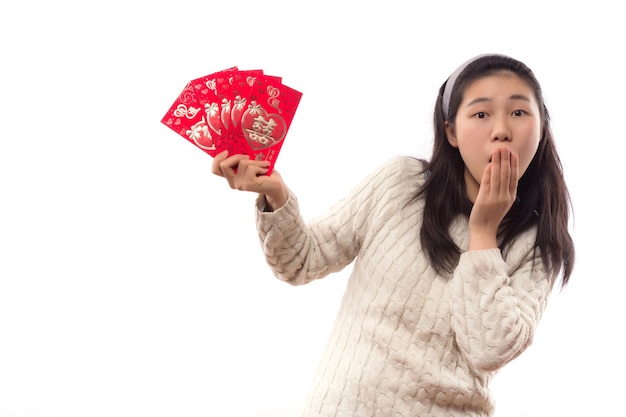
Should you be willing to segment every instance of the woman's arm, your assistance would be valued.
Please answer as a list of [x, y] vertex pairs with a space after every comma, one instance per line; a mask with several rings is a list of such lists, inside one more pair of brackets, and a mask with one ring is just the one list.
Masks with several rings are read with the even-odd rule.
[[467, 251], [461, 255], [460, 261], [454, 273], [451, 299], [452, 323], [458, 345], [464, 356], [475, 369], [483, 371], [495, 371], [521, 354], [532, 342], [535, 330], [540, 320], [552, 288], [552, 278], [541, 261], [539, 251], [534, 249], [534, 233], [526, 232], [513, 246], [509, 252], [509, 261], [505, 263], [499, 249]]
[[257, 225], [261, 242], [267, 261], [277, 277], [294, 285], [304, 284], [342, 269], [354, 260], [359, 250], [361, 233], [369, 216], [366, 200], [373, 189], [371, 181], [365, 181], [331, 209], [324, 217], [306, 224], [301, 217], [296, 197], [288, 188], [276, 170], [267, 176], [267, 162], [250, 160], [249, 156], [241, 155], [228, 156], [227, 152], [222, 152], [214, 158], [212, 170], [215, 175], [225, 178], [232, 189], [258, 193], [257, 208]]
[[263, 196], [259, 200], [257, 214], [257, 225], [262, 246], [268, 263], [279, 278], [295, 285], [304, 284], [342, 269], [353, 261], [358, 254], [366, 237], [376, 233], [376, 228], [381, 227], [384, 221], [381, 212], [388, 206], [387, 201], [392, 197], [389, 190], [397, 188], [392, 186], [406, 180], [415, 183], [419, 181], [418, 173], [422, 168], [421, 164], [408, 159], [398, 158], [389, 161], [364, 179], [344, 198], [337, 203], [324, 215], [305, 223], [300, 214], [295, 195], [290, 192], [286, 204], [281, 208], [272, 212], [263, 209]]

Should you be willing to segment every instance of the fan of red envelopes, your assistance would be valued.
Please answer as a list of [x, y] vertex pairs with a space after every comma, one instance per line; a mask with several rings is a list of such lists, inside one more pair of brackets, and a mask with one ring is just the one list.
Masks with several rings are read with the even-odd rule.
[[273, 169], [276, 160], [303, 94], [281, 83], [283, 78], [264, 74], [262, 70], [239, 70], [237, 66], [190, 81], [185, 87], [162, 120], [164, 124], [208, 154], [214, 156], [226, 149], [230, 155], [239, 154], [247, 154], [252, 159], [270, 161], [268, 176]]

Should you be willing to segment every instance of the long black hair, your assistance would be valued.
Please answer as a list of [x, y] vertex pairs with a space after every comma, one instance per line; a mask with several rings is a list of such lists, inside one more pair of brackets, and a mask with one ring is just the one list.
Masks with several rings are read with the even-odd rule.
[[464, 175], [464, 163], [458, 150], [448, 143], [445, 126], [447, 122], [454, 130], [454, 120], [466, 89], [473, 81], [504, 71], [514, 73], [529, 85], [533, 91], [539, 107], [542, 124], [541, 138], [536, 154], [518, 184], [517, 199], [501, 223], [498, 232], [499, 246], [503, 251], [523, 232], [537, 226], [536, 248], [555, 279], [561, 271], [563, 288], [567, 283], [572, 273], [575, 256], [574, 244], [569, 232], [569, 215], [572, 207], [569, 193], [563, 175], [562, 165], [556, 149], [550, 125], [550, 117], [545, 105], [540, 84], [531, 70], [523, 63], [510, 57], [499, 55], [484, 55], [472, 61], [458, 74], [449, 98], [449, 110], [441, 107], [448, 79], [440, 88], [434, 111], [434, 140], [431, 160], [425, 162], [427, 179], [415, 198], [424, 197], [425, 201], [423, 225], [421, 231], [421, 243], [431, 263], [437, 270], [451, 272], [458, 262], [461, 251], [450, 235], [449, 228], [452, 222], [459, 214], [469, 216], [473, 204], [467, 196]]

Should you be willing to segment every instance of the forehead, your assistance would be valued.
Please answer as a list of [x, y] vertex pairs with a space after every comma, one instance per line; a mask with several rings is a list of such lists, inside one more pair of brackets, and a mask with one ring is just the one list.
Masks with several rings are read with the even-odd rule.
[[487, 98], [503, 94], [510, 95], [520, 94], [526, 96], [532, 100], [537, 101], [534, 91], [530, 84], [513, 72], [504, 70], [495, 73], [480, 77], [468, 84], [463, 95], [463, 101], [474, 99], [478, 96], [483, 96]]

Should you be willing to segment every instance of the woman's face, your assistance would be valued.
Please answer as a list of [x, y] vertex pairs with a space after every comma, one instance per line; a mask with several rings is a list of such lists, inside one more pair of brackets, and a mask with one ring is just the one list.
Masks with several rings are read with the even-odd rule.
[[504, 71], [475, 81], [466, 88], [453, 125], [446, 124], [447, 139], [453, 147], [458, 148], [465, 165], [465, 180], [470, 201], [475, 201], [483, 173], [490, 162], [493, 151], [503, 145], [519, 155], [519, 177], [523, 175], [536, 153], [541, 137], [541, 120], [539, 108], [534, 92], [527, 83], [513, 73]]

